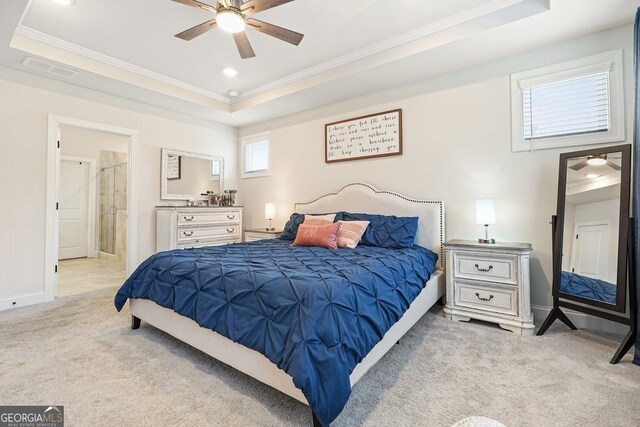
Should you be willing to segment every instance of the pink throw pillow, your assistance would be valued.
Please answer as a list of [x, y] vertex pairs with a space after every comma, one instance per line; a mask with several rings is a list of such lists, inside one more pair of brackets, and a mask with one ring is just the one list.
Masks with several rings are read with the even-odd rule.
[[360, 241], [369, 224], [369, 221], [339, 221], [336, 223], [340, 224], [339, 233], [338, 232], [337, 243], [338, 247], [343, 248], [355, 249]]
[[304, 218], [303, 224], [317, 226], [329, 224], [333, 223], [335, 218], [336, 214], [327, 214], [325, 215], [305, 215]]
[[333, 223], [324, 225], [316, 226], [305, 224], [304, 223], [299, 226], [295, 241], [291, 246], [304, 246], [308, 247], [313, 246], [322, 247], [330, 249], [338, 249], [337, 242], [337, 237], [340, 226], [338, 223]]

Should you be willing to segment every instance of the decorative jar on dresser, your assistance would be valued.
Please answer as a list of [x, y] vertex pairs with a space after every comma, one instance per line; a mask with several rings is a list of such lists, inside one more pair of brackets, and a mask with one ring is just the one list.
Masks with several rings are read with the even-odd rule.
[[229, 207], [173, 207], [157, 206], [157, 233], [156, 248], [158, 252], [167, 250], [192, 248], [208, 246], [214, 246], [242, 242], [242, 207], [233, 206]]
[[524, 335], [534, 335], [534, 328], [530, 297], [530, 271], [529, 262], [532, 246], [528, 243], [506, 243], [484, 244], [475, 241], [453, 240], [445, 243], [446, 273], [446, 301], [445, 314], [448, 319], [466, 321], [474, 319], [497, 323], [503, 328]]

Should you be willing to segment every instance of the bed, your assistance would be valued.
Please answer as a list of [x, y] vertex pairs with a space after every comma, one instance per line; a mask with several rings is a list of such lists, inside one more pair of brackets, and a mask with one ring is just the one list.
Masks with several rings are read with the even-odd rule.
[[291, 248], [289, 241], [269, 240], [224, 246], [158, 253], [144, 262], [125, 283], [116, 296], [116, 307], [120, 310], [128, 299], [134, 329], [138, 328], [142, 320], [227, 364], [312, 407], [314, 425], [328, 425], [341, 411], [349, 397], [352, 387], [444, 294], [442, 243], [444, 239], [444, 207], [442, 202], [411, 199], [391, 192], [378, 191], [368, 184], [349, 184], [336, 193], [323, 196], [313, 202], [295, 204], [295, 212], [306, 214], [340, 211], [418, 217], [418, 230], [414, 247], [399, 249], [359, 246], [354, 250], [333, 251], [322, 248]]
[[617, 289], [616, 285], [599, 279], [589, 277], [572, 272], [562, 271], [560, 288], [561, 292], [611, 304], [616, 304]]

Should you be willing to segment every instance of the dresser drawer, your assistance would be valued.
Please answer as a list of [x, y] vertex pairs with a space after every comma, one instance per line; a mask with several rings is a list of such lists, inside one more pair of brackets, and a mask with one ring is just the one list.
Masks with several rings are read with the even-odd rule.
[[218, 239], [220, 238], [239, 239], [240, 237], [240, 227], [236, 225], [222, 225], [224, 226], [206, 227], [179, 227], [177, 230], [178, 234], [177, 239], [178, 242], [192, 241], [197, 240]]
[[177, 246], [178, 249], [191, 249], [204, 247], [211, 246], [221, 246], [239, 242], [239, 240], [231, 239], [222, 239], [224, 240], [204, 241], [197, 240], [193, 241], [180, 243]]
[[221, 224], [240, 224], [240, 214], [236, 212], [178, 212], [178, 226], [187, 225]]
[[454, 254], [454, 277], [461, 278], [495, 281], [502, 283], [517, 284], [516, 263], [518, 258], [514, 257], [496, 257], [489, 255], [467, 255], [462, 253]]
[[518, 316], [518, 289], [514, 287], [494, 284], [486, 286], [476, 283], [469, 283], [456, 281], [454, 284], [454, 292], [455, 296], [454, 301], [455, 306], [468, 308], [509, 315]]

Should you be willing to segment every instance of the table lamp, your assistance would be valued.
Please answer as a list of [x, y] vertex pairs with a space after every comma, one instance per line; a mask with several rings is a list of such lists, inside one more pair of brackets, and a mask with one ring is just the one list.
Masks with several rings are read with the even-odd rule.
[[495, 208], [493, 199], [481, 199], [476, 201], [476, 210], [477, 224], [485, 225], [485, 239], [480, 238], [478, 239], [479, 243], [491, 244], [495, 244], [495, 239], [491, 238], [490, 240], [488, 233], [488, 228], [489, 224], [495, 224]]
[[275, 216], [275, 204], [273, 203], [265, 203], [265, 219], [269, 220], [269, 225], [267, 229], [265, 230], [270, 231], [274, 231], [275, 229], [276, 228], [272, 228], [272, 224], [271, 222]]

